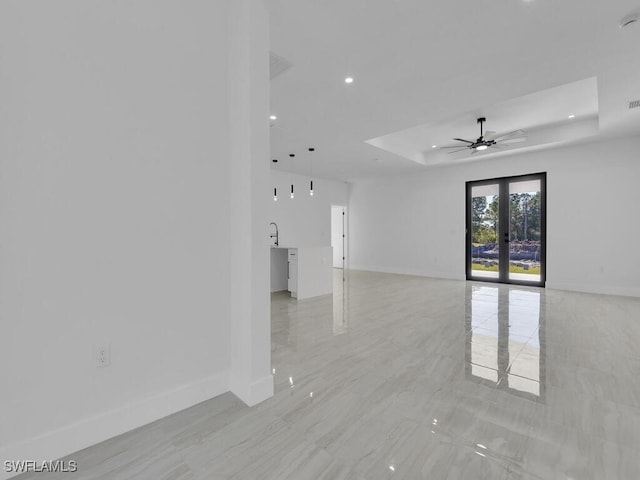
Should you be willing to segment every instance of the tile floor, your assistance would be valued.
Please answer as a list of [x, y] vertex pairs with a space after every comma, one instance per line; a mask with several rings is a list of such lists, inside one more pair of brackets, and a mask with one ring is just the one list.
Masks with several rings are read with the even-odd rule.
[[637, 480], [640, 472], [640, 299], [354, 271], [336, 271], [335, 294], [297, 302], [283, 292], [272, 295], [272, 357], [276, 396], [250, 409], [229, 393], [70, 456], [80, 465], [78, 474], [21, 476], [17, 478], [58, 479], [279, 479], [430, 479]]

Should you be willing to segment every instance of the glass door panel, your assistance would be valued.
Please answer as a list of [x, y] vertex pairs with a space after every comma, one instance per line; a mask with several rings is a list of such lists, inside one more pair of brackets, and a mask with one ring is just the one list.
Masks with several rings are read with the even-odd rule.
[[536, 282], [541, 282], [541, 240], [542, 226], [541, 179], [508, 182], [509, 195], [509, 280]]
[[546, 205], [545, 193], [546, 173], [540, 173], [515, 177], [507, 177], [490, 180], [467, 182], [467, 204], [466, 208], [467, 228], [466, 251], [466, 279], [540, 286], [545, 286], [545, 247], [546, 225], [545, 217]]
[[495, 183], [471, 186], [471, 243], [470, 247], [471, 269], [471, 277], [499, 279], [500, 251], [500, 245], [498, 241], [499, 225], [499, 184]]

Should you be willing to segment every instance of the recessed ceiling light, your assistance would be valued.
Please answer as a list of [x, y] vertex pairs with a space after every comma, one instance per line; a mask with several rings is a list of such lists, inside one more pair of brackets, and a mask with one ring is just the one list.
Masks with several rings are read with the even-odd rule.
[[576, 117], [574, 116], [576, 115], [572, 114], [567, 117], [570, 119], [572, 119]]
[[351, 77], [346, 77], [345, 79], [345, 83], [349, 84], [353, 83], [354, 79]]
[[270, 118], [270, 120], [277, 120], [277, 116], [275, 115], [271, 115]]
[[433, 144], [435, 145], [432, 145], [432, 148], [437, 148], [437, 145]]

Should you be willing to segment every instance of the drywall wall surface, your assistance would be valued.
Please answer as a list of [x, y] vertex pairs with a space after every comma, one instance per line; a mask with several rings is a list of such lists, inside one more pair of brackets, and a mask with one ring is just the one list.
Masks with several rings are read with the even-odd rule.
[[480, 159], [447, 167], [426, 169], [423, 174], [356, 181], [351, 186], [349, 206], [350, 220], [350, 268], [411, 274], [454, 279], [465, 279], [465, 182], [469, 181], [547, 171], [547, 287], [591, 292], [640, 296], [640, 258], [633, 253], [640, 234], [640, 222], [635, 221], [637, 206], [637, 186], [640, 179], [640, 164], [637, 160], [640, 136], [574, 146], [570, 146], [485, 160]]
[[[270, 220], [278, 224], [280, 245], [297, 247], [304, 246], [331, 246], [331, 205], [347, 205], [349, 194], [349, 184], [339, 181], [314, 178], [314, 196], [309, 195], [310, 177], [278, 171], [271, 169], [271, 190], [265, 193], [265, 201], [270, 202]], [[277, 188], [278, 198], [277, 202], [273, 200], [273, 188]], [[294, 199], [290, 198], [290, 185], [294, 183]]]
[[[55, 459], [229, 390], [231, 365], [231, 267], [240, 252], [230, 253], [230, 213], [234, 208], [230, 186], [232, 149], [230, 103], [253, 93], [245, 90], [232, 100], [229, 86], [247, 77], [231, 69], [227, 60], [239, 37], [230, 35], [231, 5], [239, 2], [192, 0], [180, 2], [87, 2], [80, 0], [9, 2], [0, 3], [0, 84], [0, 128], [3, 148], [0, 164], [0, 332], [4, 341], [0, 353], [0, 457], [4, 459]], [[262, 254], [252, 255], [257, 267], [255, 308], [247, 328], [234, 337], [238, 343], [261, 344], [249, 358], [249, 375], [260, 368], [269, 373], [268, 245]], [[245, 225], [259, 219], [267, 233], [267, 207], [243, 212]], [[252, 176], [252, 188], [267, 189], [267, 167]], [[257, 140], [251, 155], [268, 157], [268, 141]], [[254, 82], [268, 92], [268, 65], [265, 60], [264, 77]], [[99, 352], [107, 348], [109, 365], [101, 366]], [[259, 10], [253, 26], [267, 22], [263, 10]], [[256, 15], [251, 5], [234, 18]], [[270, 376], [260, 386], [268, 395]], [[264, 121], [264, 137], [268, 137], [268, 121]], [[268, 112], [268, 98], [259, 113]]]

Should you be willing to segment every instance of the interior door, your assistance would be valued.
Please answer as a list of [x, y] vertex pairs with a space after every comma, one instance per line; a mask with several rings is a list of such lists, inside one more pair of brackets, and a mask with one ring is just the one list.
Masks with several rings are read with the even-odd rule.
[[539, 286], [544, 286], [546, 267], [546, 214], [546, 173], [539, 173], [522, 176], [467, 182], [467, 199], [466, 216], [467, 220], [466, 267], [467, 279]]

